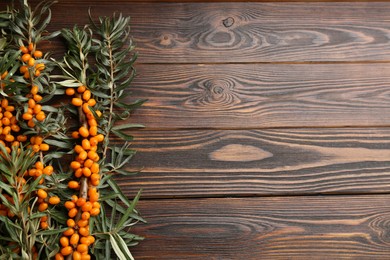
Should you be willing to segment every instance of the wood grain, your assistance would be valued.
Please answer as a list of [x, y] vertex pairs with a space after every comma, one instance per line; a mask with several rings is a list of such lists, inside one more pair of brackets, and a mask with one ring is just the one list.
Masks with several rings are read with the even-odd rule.
[[[243, 62], [326, 61], [369, 61], [373, 60], [390, 61], [389, 28], [390, 3], [227, 3], [129, 3], [123, 2], [116, 5], [106, 1], [96, 5], [95, 1], [77, 1], [77, 5], [72, 2], [64, 1], [53, 8], [53, 16], [56, 16], [56, 26], [70, 27], [75, 23], [81, 24], [87, 20], [87, 9], [91, 5], [93, 15], [109, 15], [116, 10], [132, 17], [132, 32], [140, 54], [139, 63], [194, 63]], [[74, 13], [72, 19], [67, 19], [70, 13]], [[70, 12], [61, 12], [66, 9]]]
[[[121, 12], [132, 17], [132, 33], [140, 55], [139, 62], [146, 63], [216, 63], [227, 62], [231, 63], [266, 62], [346, 61], [390, 61], [390, 28], [389, 24], [390, 2], [326, 3], [319, 2], [307, 3], [168, 3], [145, 3], [121, 1], [64, 0], [53, 6], [53, 21], [49, 27], [50, 31], [66, 28], [72, 28], [74, 24], [83, 25], [88, 22], [88, 7], [95, 18], [104, 15], [108, 16], [115, 12]], [[55, 50], [54, 56], [60, 57], [64, 51], [59, 41], [53, 41], [50, 47]], [[4, 8], [5, 2], [0, 7]]]
[[339, 128], [341, 129], [288, 129], [217, 131], [204, 130], [174, 131], [141, 131], [133, 133], [136, 138], [132, 147], [138, 151], [129, 168], [133, 170], [145, 167], [141, 173], [133, 177], [119, 177], [119, 183], [126, 194], [133, 194], [139, 189], [143, 188], [143, 198], [180, 197], [208, 197], [264, 195], [292, 195], [382, 193], [390, 191], [390, 151], [388, 145], [390, 138], [390, 129], [365, 128], [359, 129]]
[[385, 195], [371, 196], [284, 197], [251, 198], [239, 199], [234, 198], [182, 200], [149, 200], [140, 202], [139, 209], [149, 223], [145, 225], [137, 225], [133, 232], [146, 236], [146, 241], [131, 249], [136, 259], [251, 259], [388, 259], [390, 252], [390, 238], [388, 230], [390, 214], [389, 196]]
[[390, 126], [390, 103], [388, 82], [390, 82], [390, 64], [236, 64], [221, 64], [217, 65], [138, 65], [138, 76], [132, 85], [133, 99], [140, 98], [150, 99], [147, 103], [136, 112], [133, 121], [143, 123], [150, 129], [203, 128], [234, 128], [304, 127], [369, 126]]

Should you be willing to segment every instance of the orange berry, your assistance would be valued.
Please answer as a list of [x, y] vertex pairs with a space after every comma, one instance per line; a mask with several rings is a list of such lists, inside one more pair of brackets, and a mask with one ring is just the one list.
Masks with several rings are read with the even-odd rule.
[[42, 189], [39, 189], [37, 192], [37, 196], [42, 199], [46, 199], [48, 195], [47, 196], [47, 192]]
[[72, 259], [75, 260], [81, 260], [82, 258], [82, 254], [80, 252], [76, 251], [74, 251], [72, 255]]
[[15, 136], [9, 134], [5, 136], [5, 141], [9, 142], [13, 142], [15, 138], [13, 137]]
[[71, 96], [75, 94], [75, 92], [74, 88], [67, 88], [65, 92], [67, 94], [65, 95]]
[[28, 113], [24, 113], [22, 116], [23, 119], [26, 120], [31, 120], [33, 118], [32, 114]]
[[75, 203], [77, 202], [78, 198], [78, 196], [76, 195], [72, 195], [71, 197], [71, 201]]
[[32, 119], [28, 121], [27, 125], [31, 128], [35, 127], [35, 124], [33, 120]]
[[98, 124], [96, 120], [97, 119], [92, 118], [94, 119], [90, 119], [88, 120], [88, 124], [91, 128], [91, 126], [98, 126]]
[[98, 163], [94, 162], [90, 168], [92, 173], [92, 174], [96, 174], [99, 173], [99, 169], [100, 167]]
[[75, 152], [79, 154], [85, 151], [81, 145], [76, 145], [74, 148]]
[[91, 256], [88, 254], [82, 254], [81, 256], [81, 260], [91, 260]]
[[90, 196], [97, 193], [97, 188], [96, 187], [92, 187], [90, 188], [89, 188], [87, 193], [88, 195], [89, 196]]
[[28, 48], [22, 45], [21, 47], [20, 45], [20, 51], [25, 54], [29, 52]]
[[[91, 194], [89, 198], [92, 203], [97, 202], [99, 199], [99, 193], [95, 192], [97, 193]], [[95, 186], [97, 186], [96, 184]]]
[[27, 63], [31, 57], [31, 55], [27, 53], [23, 54], [21, 58], [23, 62]]
[[75, 106], [78, 107], [82, 106], [83, 102], [80, 98], [72, 98], [72, 99], [71, 103]]
[[99, 143], [98, 139], [94, 136], [95, 137], [91, 137], [89, 140], [90, 145], [91, 143], [91, 146], [97, 146]]
[[97, 160], [98, 162], [99, 158], [98, 154], [94, 151], [90, 150], [88, 153], [88, 158], [96, 162]]
[[82, 219], [84, 220], [88, 220], [90, 217], [90, 213], [88, 212], [83, 212], [81, 216]]
[[84, 91], [82, 96], [83, 100], [87, 101], [90, 100], [91, 96], [91, 91], [89, 90], [85, 90], [87, 91]]
[[26, 74], [24, 73], [28, 72], [28, 67], [24, 65], [22, 66], [21, 66], [19, 70], [21, 72], [19, 73]]
[[9, 111], [5, 111], [3, 114], [3, 116], [9, 119], [11, 119], [13, 116], [11, 112]]
[[79, 198], [78, 199], [76, 203], [78, 207], [79, 207], [83, 206], [86, 202], [86, 199], [81, 197]]
[[85, 127], [83, 126], [79, 128], [79, 132], [81, 136], [85, 138], [89, 136], [89, 130]]
[[69, 210], [68, 215], [70, 218], [74, 218], [77, 214], [78, 212], [77, 208], [73, 208]]
[[78, 227], [86, 227], [89, 223], [89, 221], [87, 220], [82, 219], [77, 222]]
[[83, 227], [79, 228], [79, 234], [83, 236], [88, 236], [89, 235], [89, 231], [88, 227]]
[[85, 167], [82, 169], [82, 172], [85, 177], [90, 177], [91, 175], [91, 170], [89, 168]]
[[64, 256], [67, 256], [71, 254], [72, 254], [73, 250], [71, 246], [65, 246], [67, 247], [63, 247], [60, 252], [62, 252], [60, 253]]
[[41, 71], [45, 69], [45, 65], [43, 63], [39, 63], [35, 66], [36, 70]]
[[89, 237], [91, 236], [86, 236], [88, 237], [82, 237], [80, 238], [80, 242], [81, 244], [85, 244], [85, 245], [89, 246], [93, 243], [92, 242]]
[[35, 59], [31, 57], [28, 61], [28, 63], [27, 61], [28, 66], [33, 67], [35, 63]]
[[88, 250], [88, 246], [84, 244], [79, 244], [77, 247], [77, 251], [81, 253], [87, 252]]
[[52, 174], [54, 170], [53, 166], [49, 165], [50, 166], [46, 166], [43, 170], [43, 174], [47, 175], [51, 175]]
[[54, 197], [50, 197], [49, 202], [51, 205], [56, 205], [60, 203], [60, 198], [57, 196], [52, 196]]
[[[88, 103], [84, 103], [82, 106], [83, 111], [87, 116], [87, 118], [94, 118], [91, 111], [89, 106]], [[92, 117], [88, 115], [91, 114], [92, 116]]]
[[5, 98], [1, 100], [1, 107], [5, 108], [8, 107], [9, 103], [7, 99], [6, 100]]
[[70, 189], [78, 189], [80, 186], [78, 182], [76, 181], [69, 181], [68, 186]]
[[74, 131], [73, 133], [72, 131], [72, 138], [77, 139], [80, 137], [79, 132], [78, 131]]
[[98, 202], [93, 202], [93, 208], [97, 208], [100, 209], [100, 203]]
[[39, 146], [41, 151], [47, 151], [51, 148], [50, 147], [48, 144], [44, 143], [41, 143], [43, 144], [39, 144], [41, 145]]
[[42, 170], [44, 167], [43, 163], [41, 161], [37, 161], [35, 164], [35, 168], [38, 169]]
[[93, 207], [92, 208], [92, 203], [90, 201], [86, 201], [88, 202], [85, 202], [85, 204], [83, 204], [81, 208], [83, 212], [89, 212]]
[[70, 165], [71, 168], [75, 170], [76, 169], [80, 168], [81, 166], [81, 164], [80, 163], [76, 161], [72, 161]]
[[6, 111], [12, 112], [16, 109], [15, 108], [14, 106], [9, 106], [11, 105], [7, 106], [6, 109], [5, 107]]
[[60, 243], [62, 247], [70, 246], [69, 245], [69, 238], [64, 236], [60, 238]]
[[63, 232], [63, 235], [68, 237], [73, 235], [75, 232], [73, 228], [68, 228], [67, 230]]
[[75, 233], [71, 236], [70, 240], [70, 244], [73, 245], [77, 245], [79, 241], [80, 236], [78, 235], [80, 234]]
[[38, 210], [41, 212], [46, 210], [48, 208], [48, 204], [44, 202], [42, 203], [38, 206]]
[[36, 58], [40, 58], [44, 55], [43, 54], [41, 51], [37, 50], [33, 53], [33, 56]]
[[[94, 175], [93, 173], [90, 177], [91, 182], [99, 181], [100, 179], [100, 178], [99, 174], [94, 173]], [[95, 185], [93, 186], [98, 186], [96, 185]]]
[[[1, 123], [5, 126], [11, 125], [9, 124], [11, 123], [9, 118], [5, 117], [3, 117], [1, 122], [3, 122]], [[4, 135], [4, 132], [3, 133]]]
[[84, 167], [92, 168], [90, 167], [92, 166], [94, 162], [90, 159], [86, 159], [88, 160], [85, 160], [84, 165]]
[[37, 94], [35, 94], [34, 96], [33, 94], [33, 98], [36, 102], [40, 102], [42, 100], [42, 96], [41, 96]]
[[87, 103], [88, 103], [89, 106], [94, 107], [92, 106], [96, 105], [96, 103], [97, 103], [95, 99], [91, 98], [90, 98]]
[[82, 85], [83, 86], [79, 86], [77, 89], [78, 94], [79, 93], [83, 93], [86, 89], [86, 87]]
[[96, 137], [98, 141], [98, 142], [102, 142], [104, 139], [104, 135], [102, 134], [98, 134]]
[[82, 142], [82, 148], [85, 150], [90, 150], [91, 147], [90, 142], [88, 139], [83, 139]]
[[90, 212], [91, 217], [92, 216], [96, 216], [100, 214], [100, 209], [98, 208], [92, 208]]
[[89, 130], [89, 134], [92, 136], [96, 136], [98, 131], [98, 130], [97, 126], [91, 126]]
[[42, 106], [40, 104], [36, 104], [33, 109], [33, 113], [36, 114], [40, 113], [42, 110]]
[[41, 223], [40, 221], [40, 227], [43, 229], [47, 229], [49, 225], [48, 224], [46, 221], [42, 221]]
[[29, 43], [28, 48], [28, 49], [30, 52], [33, 51], [34, 47], [34, 44], [33, 43]]
[[57, 253], [55, 256], [55, 260], [64, 260], [64, 258], [62, 254], [61, 253]]
[[40, 70], [36, 70], [34, 74], [36, 77], [40, 76], [41, 73]]
[[79, 153], [78, 157], [79, 159], [84, 161], [85, 160], [87, 159], [87, 152], [85, 151], [83, 151]]
[[82, 177], [83, 176], [83, 172], [82, 168], [77, 169], [74, 173], [74, 176], [78, 178]]
[[68, 210], [75, 208], [76, 204], [75, 206], [75, 202], [71, 201], [66, 201], [64, 205]]
[[39, 121], [41, 122], [45, 120], [46, 116], [44, 112], [42, 111], [41, 111], [37, 113], [35, 118]]
[[30, 91], [31, 94], [36, 95], [38, 93], [39, 89], [39, 87], [35, 85], [33, 86], [32, 87]]
[[11, 130], [14, 132], [19, 132], [20, 131], [20, 127], [18, 125], [14, 124], [12, 125], [11, 126]]
[[70, 218], [70, 219], [67, 220], [67, 226], [73, 228], [76, 224], [74, 220]]
[[23, 76], [25, 79], [29, 79], [30, 78], [30, 74], [29, 71], [26, 71]]

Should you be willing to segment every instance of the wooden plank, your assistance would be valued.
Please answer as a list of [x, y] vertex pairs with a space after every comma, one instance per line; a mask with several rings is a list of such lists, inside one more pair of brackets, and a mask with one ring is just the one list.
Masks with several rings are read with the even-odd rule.
[[289, 129], [217, 131], [202, 130], [178, 131], [140, 131], [134, 133], [135, 139], [132, 147], [138, 151], [128, 169], [133, 170], [145, 167], [140, 174], [130, 177], [118, 177], [118, 182], [126, 194], [133, 194], [142, 188], [144, 198], [178, 197], [205, 197], [265, 195], [347, 194], [366, 193], [381, 193], [390, 191], [390, 151], [388, 146], [390, 139], [390, 129], [370, 128], [354, 129], [344, 128], [339, 129]]
[[139, 61], [145, 63], [186, 63], [245, 62], [326, 61], [369, 61], [373, 60], [390, 61], [389, 28], [390, 3], [317, 3], [189, 3], [135, 3], [120, 1], [95, 1], [89, 0], [79, 1], [62, 1], [53, 7], [54, 24], [51, 28], [72, 27], [74, 23], [81, 24], [88, 22], [87, 9], [92, 6], [93, 16], [110, 15], [114, 12], [121, 12], [132, 17], [132, 31], [140, 56]]
[[390, 78], [390, 64], [227, 64], [217, 65], [141, 65], [137, 67], [138, 76], [133, 83], [133, 98], [146, 98], [150, 100], [134, 114], [133, 121], [143, 123], [150, 129], [201, 128], [256, 128], [279, 127], [302, 127], [381, 126], [390, 125], [390, 102], [388, 93]]
[[[63, 0], [53, 6], [53, 21], [49, 27], [50, 31], [66, 28], [72, 28], [74, 24], [83, 25], [88, 22], [88, 8], [90, 8], [94, 17], [105, 15], [108, 16], [115, 12], [121, 12], [132, 17], [132, 33], [140, 55], [139, 61], [145, 63], [166, 63], [265, 62], [340, 61], [370, 61], [375, 60], [390, 61], [389, 33], [390, 3], [386, 2], [328, 3], [317, 2], [309, 3], [173, 3], [144, 3], [124, 1]], [[58, 39], [49, 46], [54, 50], [54, 56], [59, 57], [63, 54], [63, 48]], [[6, 3], [2, 3], [0, 6], [3, 10]], [[33, 0], [32, 4], [41, 1]]]
[[132, 231], [140, 235], [144, 235], [147, 239], [131, 249], [136, 259], [238, 259], [358, 259], [387, 259], [390, 253], [388, 224], [390, 215], [389, 194], [379, 196], [366, 196], [288, 197], [203, 199], [167, 200], [141, 201], [139, 207], [142, 214], [148, 221], [147, 225], [138, 224]]

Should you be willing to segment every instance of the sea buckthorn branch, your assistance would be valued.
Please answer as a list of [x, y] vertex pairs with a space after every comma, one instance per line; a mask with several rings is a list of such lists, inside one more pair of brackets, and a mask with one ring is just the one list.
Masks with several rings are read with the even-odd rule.
[[[79, 244], [73, 244], [69, 241], [84, 228], [76, 225], [85, 211], [76, 204], [86, 205], [94, 195], [98, 201], [92, 203], [100, 205], [100, 214], [90, 214], [87, 237], [93, 235], [95, 243], [90, 243], [88, 253], [93, 254], [96, 259], [110, 259], [113, 252], [121, 259], [132, 259], [128, 246], [134, 245], [143, 238], [128, 233], [128, 229], [138, 221], [144, 221], [135, 209], [140, 193], [131, 201], [122, 193], [112, 177], [116, 173], [131, 175], [124, 168], [135, 152], [129, 148], [128, 141], [132, 140], [131, 136], [122, 131], [141, 125], [129, 124], [115, 125], [116, 122], [126, 118], [130, 115], [130, 111], [144, 102], [143, 100], [128, 104], [122, 99], [135, 73], [133, 65], [137, 55], [130, 56], [134, 47], [129, 40], [129, 18], [124, 18], [120, 15], [109, 18], [104, 17], [99, 19], [99, 23], [89, 27], [80, 28], [75, 27], [71, 30], [63, 30], [62, 35], [66, 42], [69, 50], [63, 61], [57, 65], [63, 70], [62, 80], [58, 84], [65, 88], [64, 92], [73, 98], [71, 102], [77, 109], [73, 111], [78, 115], [79, 129], [71, 134], [77, 141], [74, 149], [77, 156], [71, 165], [76, 179], [69, 182], [70, 187], [79, 189], [79, 194], [74, 196], [65, 205], [68, 209], [71, 217], [69, 231], [64, 233], [64, 237], [71, 237], [61, 239], [63, 250], [62, 255], [67, 255], [67, 259], [71, 259], [70, 254], [85, 253], [86, 248], [79, 248]], [[90, 159], [89, 150], [95, 136], [100, 138], [96, 141], [101, 144], [96, 150], [99, 159], [91, 165], [96, 165], [97, 177], [93, 180], [94, 173], [85, 175], [84, 170]], [[111, 133], [126, 141], [121, 147], [110, 147]], [[96, 61], [89, 65], [87, 57], [92, 52], [96, 57]], [[97, 136], [95, 129], [91, 131], [97, 123]], [[86, 186], [88, 186], [87, 198], [85, 196]], [[94, 34], [98, 38], [91, 38]], [[123, 109], [120, 113], [117, 108]], [[77, 242], [81, 241], [80, 237]]]
[[[131, 128], [143, 126], [135, 124], [117, 124], [122, 120], [127, 119], [134, 108], [142, 104], [146, 100], [139, 100], [129, 104], [126, 101], [130, 84], [135, 75], [134, 63], [137, 57], [130, 36], [129, 17], [115, 14], [111, 17], [101, 17], [95, 24], [90, 16], [92, 27], [97, 37], [93, 39], [94, 44], [93, 49], [96, 54], [96, 66], [98, 73], [96, 91], [99, 91], [100, 103], [108, 105], [104, 108], [100, 108], [102, 115], [100, 122], [106, 138], [103, 143], [101, 176], [103, 184], [108, 184], [109, 189], [115, 192], [114, 194], [102, 193], [105, 202], [102, 207], [105, 212], [105, 207], [112, 211], [109, 225], [104, 225], [103, 218], [96, 226], [100, 233], [109, 234], [109, 241], [105, 240], [105, 247], [111, 248], [120, 259], [133, 259], [128, 247], [138, 243], [143, 238], [131, 234], [128, 228], [140, 221], [144, 221], [138, 214], [135, 207], [140, 196], [140, 191], [131, 202], [121, 191], [112, 176], [116, 174], [130, 175], [135, 173], [126, 171], [124, 167], [129, 161], [135, 152], [129, 148], [128, 142], [132, 140], [132, 136], [124, 132]], [[111, 133], [125, 143], [116, 148], [111, 144]], [[108, 252], [103, 250], [97, 250], [97, 254], [107, 257]]]
[[[41, 40], [48, 39], [56, 34], [42, 36], [46, 26], [50, 20], [50, 8], [51, 2], [44, 2], [32, 10], [26, 1], [21, 1], [22, 12], [8, 8], [8, 22], [9, 28], [2, 28], [6, 33], [3, 61], [9, 62], [1, 64], [0, 68], [6, 68], [2, 73], [1, 101], [2, 131], [0, 135], [0, 142], [3, 155], [1, 159], [7, 161], [13, 168], [9, 171], [17, 181], [15, 183], [6, 178], [0, 180], [1, 186], [14, 185], [14, 189], [0, 190], [1, 194], [6, 193], [2, 198], [2, 205], [6, 205], [7, 217], [1, 219], [0, 230], [8, 230], [1, 235], [9, 235], [8, 240], [0, 241], [0, 251], [5, 252], [4, 257], [31, 259], [41, 259], [53, 257], [53, 252], [58, 251], [58, 245], [51, 242], [58, 241], [58, 236], [63, 231], [59, 226], [54, 206], [60, 203], [59, 183], [52, 180], [59, 180], [51, 177], [54, 170], [53, 159], [60, 157], [64, 153], [53, 148], [57, 146], [62, 148], [66, 142], [61, 140], [65, 135], [65, 118], [61, 110], [42, 103], [50, 100], [54, 93], [56, 85], [49, 83], [50, 64], [41, 51], [36, 48]], [[5, 203], [4, 198], [18, 205], [17, 201], [26, 207], [10, 208], [11, 203]], [[25, 164], [29, 162], [28, 167], [21, 170], [14, 165]], [[10, 54], [17, 53], [17, 58]], [[24, 231], [16, 236], [20, 230]]]

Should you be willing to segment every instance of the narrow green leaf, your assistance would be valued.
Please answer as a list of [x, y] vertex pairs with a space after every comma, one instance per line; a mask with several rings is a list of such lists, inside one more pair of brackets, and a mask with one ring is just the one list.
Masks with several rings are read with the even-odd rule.
[[120, 130], [134, 128], [144, 128], [144, 125], [138, 124], [122, 124], [120, 125], [115, 126], [111, 129], [114, 130]]

